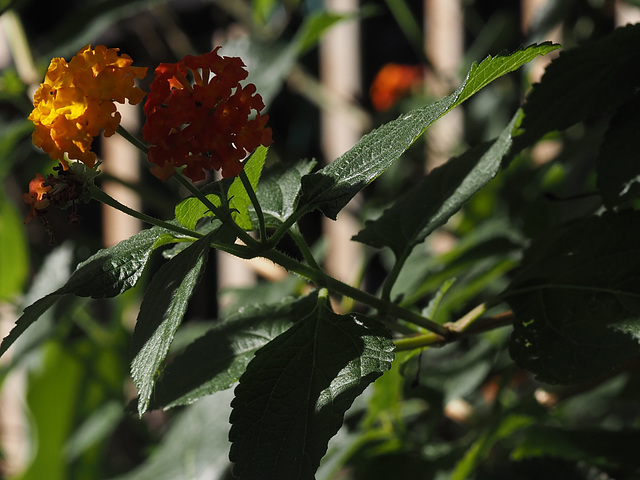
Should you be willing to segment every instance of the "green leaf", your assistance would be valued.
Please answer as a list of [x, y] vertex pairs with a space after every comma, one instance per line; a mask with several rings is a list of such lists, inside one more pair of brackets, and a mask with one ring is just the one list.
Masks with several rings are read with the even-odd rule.
[[534, 458], [517, 461], [502, 462], [491, 465], [489, 469], [481, 469], [479, 473], [474, 478], [477, 480], [538, 480], [542, 479], [549, 480], [582, 480], [611, 479], [612, 477], [605, 472], [603, 472], [588, 463], [570, 461], [559, 458], [547, 456], [543, 458]]
[[65, 285], [26, 308], [14, 327], [0, 345], [0, 356], [4, 353], [26, 329], [61, 298], [69, 294], [80, 296], [96, 298], [114, 297], [134, 286], [140, 278], [153, 250], [161, 245], [174, 241], [174, 237], [170, 235], [168, 230], [158, 227], [151, 227], [127, 239], [112, 247], [100, 250], [84, 262], [80, 263]]
[[24, 332], [27, 328], [37, 320], [64, 295], [53, 293], [40, 299], [24, 309], [23, 315], [17, 320], [15, 325], [6, 337], [2, 341], [0, 348], [0, 356], [2, 356], [7, 350]]
[[637, 236], [640, 229], [640, 212], [630, 212], [607, 213], [600, 217], [592, 217], [547, 234], [534, 242], [526, 252], [521, 265], [521, 271], [504, 294], [516, 317], [510, 344], [510, 354], [518, 365], [535, 373], [539, 380], [549, 383], [575, 383], [588, 381], [597, 376], [607, 374], [640, 353], [640, 247]]
[[479, 64], [473, 64], [465, 80], [454, 93], [432, 104], [412, 111], [378, 128], [362, 138], [353, 148], [337, 159], [317, 172], [302, 177], [302, 197], [300, 205], [309, 211], [319, 209], [329, 218], [335, 219], [339, 211], [362, 189], [389, 168], [422, 134], [431, 124], [497, 78], [516, 69], [539, 55], [543, 55], [560, 47], [547, 42], [539, 45], [533, 45], [517, 51], [510, 55], [489, 56]]
[[297, 33], [294, 41], [300, 54], [305, 53], [317, 44], [323, 35], [333, 26], [343, 20], [356, 17], [356, 15], [350, 15], [338, 14], [334, 12], [315, 12], [305, 17], [305, 21]]
[[135, 285], [141, 276], [153, 250], [162, 245], [175, 241], [170, 231], [159, 227], [151, 227], [123, 241], [112, 247], [100, 250], [78, 266], [67, 282], [58, 292], [72, 294], [85, 297], [98, 298], [114, 297], [124, 292]]
[[[247, 231], [253, 228], [249, 211], [249, 206], [252, 204], [250, 198], [240, 178], [236, 177], [229, 188], [228, 195], [230, 208], [237, 211], [231, 216], [239, 226]], [[268, 149], [267, 147], [259, 146], [247, 161], [244, 170], [255, 193], [263, 169]]]
[[28, 272], [28, 262], [27, 241], [23, 222], [15, 206], [0, 192], [0, 244], [3, 248], [0, 248], [0, 301], [9, 300], [20, 293]]
[[520, 116], [519, 111], [496, 140], [492, 143], [485, 143], [475, 148], [435, 169], [399, 199], [376, 220], [366, 222], [365, 227], [353, 239], [378, 248], [386, 246], [392, 249], [397, 258], [405, 258], [414, 247], [425, 239], [433, 230], [442, 225], [473, 195], [488, 183], [498, 172], [502, 159], [508, 152], [512, 143], [512, 133]]
[[512, 459], [517, 460], [534, 457], [540, 457], [555, 456], [578, 461], [583, 461], [602, 466], [625, 466], [639, 473], [637, 447], [640, 437], [640, 431], [636, 429], [627, 429], [620, 431], [597, 429], [572, 429], [544, 426], [532, 426], [527, 431], [524, 440], [512, 453]]
[[180, 412], [172, 420], [159, 445], [153, 449], [148, 459], [133, 470], [111, 480], [151, 480], [214, 479], [223, 479], [229, 469], [230, 463], [228, 459], [229, 442], [228, 438], [230, 406], [233, 391], [229, 390], [204, 398]]
[[264, 215], [267, 227], [277, 227], [281, 224], [294, 212], [296, 205], [296, 201], [301, 188], [301, 178], [312, 170], [316, 163], [315, 160], [303, 160], [291, 165], [285, 166], [281, 165], [271, 168], [265, 172], [261, 179], [256, 193]]
[[[202, 193], [207, 193], [206, 197], [217, 207], [221, 206], [220, 187], [227, 192], [227, 198], [233, 219], [244, 231], [253, 229], [249, 211], [250, 199], [239, 177], [236, 177], [232, 180], [225, 179], [207, 186], [207, 189]], [[214, 217], [213, 213], [197, 197], [189, 197], [178, 204], [175, 209], [175, 216], [179, 223], [188, 228], [193, 230], [200, 219], [206, 217]], [[268, 148], [260, 145], [247, 161], [244, 170], [255, 192], [263, 168]]]
[[132, 351], [134, 357], [131, 364], [131, 374], [139, 393], [138, 412], [140, 416], [147, 410], [154, 385], [161, 365], [166, 356], [176, 331], [182, 320], [187, 308], [189, 300], [197, 284], [204, 269], [210, 248], [211, 239], [215, 231], [198, 240], [163, 265], [153, 277], [143, 299], [132, 339]]
[[318, 294], [312, 294], [298, 299], [287, 299], [277, 304], [253, 306], [219, 323], [190, 345], [167, 366], [158, 380], [151, 401], [150, 408], [169, 408], [192, 403], [199, 398], [230, 387], [238, 380], [257, 350], [265, 345], [315, 309]]
[[633, 97], [640, 83], [640, 23], [617, 29], [610, 34], [592, 43], [567, 51], [563, 51], [548, 67], [540, 83], [534, 86], [523, 107], [525, 115], [521, 127], [525, 132], [515, 140], [514, 153], [534, 143], [546, 133], [556, 130], [562, 130], [589, 117], [613, 110]]
[[623, 205], [629, 201], [638, 198], [638, 184], [640, 180], [640, 163], [637, 158], [640, 151], [640, 104], [640, 96], [636, 95], [632, 102], [620, 108], [612, 119], [601, 146], [596, 162], [597, 184], [606, 205], [610, 208]]
[[317, 307], [312, 313], [258, 351], [241, 378], [232, 407], [230, 438], [232, 442], [230, 457], [235, 464], [234, 472], [242, 479], [313, 479], [321, 458], [325, 454], [328, 441], [339, 430], [345, 412], [366, 386], [391, 367], [393, 345], [386, 331], [376, 320], [359, 315], [336, 315], [330, 309], [326, 296], [322, 296]]

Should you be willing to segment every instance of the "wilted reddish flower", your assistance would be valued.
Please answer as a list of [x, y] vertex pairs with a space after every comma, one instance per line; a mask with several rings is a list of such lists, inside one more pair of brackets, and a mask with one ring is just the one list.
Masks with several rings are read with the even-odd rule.
[[[223, 57], [218, 54], [219, 47], [210, 52], [199, 56], [187, 56], [178, 63], [158, 65], [144, 108], [146, 122], [143, 128], [143, 137], [151, 146], [148, 152], [148, 159], [157, 166], [152, 168], [153, 174], [164, 180], [173, 175], [175, 167], [187, 166], [182, 172], [193, 181], [204, 179], [206, 170], [221, 169], [223, 177], [232, 177], [238, 175], [243, 167], [242, 159], [260, 145], [269, 146], [272, 142], [272, 131], [265, 126], [269, 116], [258, 113], [265, 107], [253, 84], [239, 85], [248, 75], [242, 60], [236, 57]], [[192, 77], [193, 84], [188, 77]]]
[[22, 195], [23, 201], [30, 206], [31, 210], [30, 214], [27, 217], [24, 222], [25, 224], [45, 210], [49, 204], [49, 200], [44, 196], [50, 191], [51, 187], [49, 186], [45, 186], [45, 178], [38, 172], [35, 177], [29, 182], [29, 192]]
[[30, 215], [24, 220], [27, 224], [33, 217], [38, 216], [46, 223], [46, 208], [51, 207], [64, 209], [71, 208], [71, 213], [68, 217], [70, 222], [77, 223], [80, 217], [76, 213], [77, 202], [83, 197], [87, 202], [89, 198], [85, 190], [85, 183], [91, 181], [97, 172], [90, 170], [79, 162], [72, 162], [67, 170], [62, 163], [53, 169], [57, 174], [49, 174], [46, 179], [39, 173], [29, 182], [29, 192], [22, 195], [23, 201], [31, 207]]
[[404, 65], [389, 63], [384, 66], [377, 74], [370, 88], [370, 96], [372, 104], [377, 111], [384, 111], [389, 109], [423, 80], [423, 70], [421, 66]]

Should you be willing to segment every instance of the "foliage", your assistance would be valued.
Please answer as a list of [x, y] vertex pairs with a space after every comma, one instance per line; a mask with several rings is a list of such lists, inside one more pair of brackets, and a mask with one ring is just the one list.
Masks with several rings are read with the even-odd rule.
[[[408, 478], [635, 478], [640, 472], [632, 447], [639, 434], [640, 279], [638, 153], [640, 70], [640, 25], [629, 25], [559, 53], [519, 105], [510, 105], [500, 127], [428, 174], [412, 175], [410, 162], [423, 135], [435, 121], [464, 104], [471, 111], [528, 63], [562, 48], [549, 42], [535, 43], [473, 63], [457, 89], [443, 98], [425, 102], [374, 128], [342, 156], [319, 168], [316, 159], [288, 160], [279, 148], [276, 122], [273, 147], [261, 145], [245, 160], [239, 176], [196, 186], [178, 172], [165, 185], [148, 178], [158, 188], [188, 188], [191, 194], [186, 200], [173, 195], [167, 221], [123, 206], [99, 189], [97, 170], [76, 166], [84, 194], [153, 225], [112, 247], [96, 249], [69, 274], [73, 248], [63, 242], [64, 261], [48, 259], [23, 301], [25, 306], [0, 346], [5, 382], [23, 366], [31, 371], [25, 398], [41, 433], [39, 453], [17, 478], [188, 478], [195, 477], [255, 479]], [[305, 227], [315, 214], [335, 221], [357, 195], [364, 200], [362, 228], [352, 239], [367, 252], [362, 284], [352, 286], [330, 275], [322, 266], [321, 240], [313, 245]], [[220, 310], [217, 320], [197, 320], [192, 309], [197, 299], [212, 300], [206, 278], [217, 250], [245, 259], [264, 258], [288, 271], [284, 280], [236, 291], [238, 309]], [[286, 46], [277, 39], [268, 44], [247, 78], [266, 90], [269, 105], [291, 70], [333, 26], [351, 17], [318, 12], [308, 16]], [[2, 201], [1, 212], [0, 299], [11, 299], [21, 291], [27, 275], [25, 235], [14, 204]], [[108, 456], [117, 457], [120, 430], [136, 433], [137, 442], [156, 450], [125, 465], [108, 465]], [[42, 158], [18, 146], [30, 142], [20, 121], [4, 133], [0, 146], [8, 161], [17, 153]], [[246, 12], [255, 28], [273, 16], [279, 2], [261, 0]], [[550, 140], [562, 146], [550, 162], [535, 163], [536, 147]], [[159, 410], [172, 421], [162, 439], [149, 425]], [[122, 6], [99, 4], [104, 18], [120, 18]], [[455, 244], [442, 254], [435, 246], [439, 236], [455, 237]], [[147, 146], [123, 130], [119, 132], [146, 153]], [[135, 327], [127, 330], [122, 319], [136, 311]], [[4, 92], [18, 104], [24, 88]], [[130, 376], [137, 393], [122, 394]], [[261, 40], [257, 37], [245, 51], [249, 57]], [[403, 2], [388, 2], [404, 15]]]

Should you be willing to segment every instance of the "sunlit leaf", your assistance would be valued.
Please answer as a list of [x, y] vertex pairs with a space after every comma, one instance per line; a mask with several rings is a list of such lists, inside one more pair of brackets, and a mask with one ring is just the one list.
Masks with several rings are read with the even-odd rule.
[[[220, 187], [226, 192], [229, 207], [232, 211], [232, 219], [242, 228], [246, 230], [252, 230], [252, 224], [249, 209], [251, 202], [249, 197], [240, 178], [236, 176], [233, 180], [226, 179], [207, 186], [203, 193], [212, 204], [217, 207], [221, 206]], [[205, 204], [195, 197], [189, 197], [178, 204], [175, 209], [175, 217], [185, 228], [195, 229], [199, 220], [205, 217], [214, 217], [214, 215]], [[268, 148], [259, 146], [247, 161], [244, 170], [255, 192], [263, 168]]]
[[232, 407], [230, 438], [232, 442], [230, 457], [235, 464], [234, 471], [242, 479], [274, 480], [283, 478], [312, 479], [330, 439], [339, 430], [345, 412], [366, 386], [391, 367], [393, 345], [385, 329], [372, 319], [358, 315], [336, 315], [330, 309], [324, 296], [312, 313], [258, 351], [241, 378]]
[[537, 56], [545, 54], [560, 47], [549, 43], [543, 43], [518, 50], [510, 55], [489, 56], [479, 64], [474, 64], [460, 87], [450, 95], [434, 103], [407, 113], [364, 136], [354, 147], [337, 159], [317, 172], [305, 176], [302, 180], [303, 192], [300, 206], [308, 210], [320, 209], [327, 217], [335, 219], [338, 213], [356, 194], [390, 167], [422, 134], [431, 124], [497, 78], [515, 70]]

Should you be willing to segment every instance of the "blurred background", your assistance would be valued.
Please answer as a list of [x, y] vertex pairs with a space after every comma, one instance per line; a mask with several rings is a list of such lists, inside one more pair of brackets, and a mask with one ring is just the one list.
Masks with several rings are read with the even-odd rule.
[[[26, 305], [61, 286], [79, 261], [138, 232], [144, 225], [96, 202], [78, 205], [81, 222], [69, 224], [66, 212], [50, 211], [47, 229], [37, 218], [25, 225], [28, 209], [21, 199], [35, 173], [49, 174], [55, 164], [31, 144], [30, 101], [52, 57], [71, 58], [83, 45], [105, 44], [131, 56], [135, 66], [149, 66], [149, 75], [139, 84], [146, 90], [156, 65], [222, 46], [222, 55], [241, 56], [265, 101], [274, 140], [268, 163], [316, 159], [320, 165], [332, 161], [353, 146], [363, 134], [404, 112], [445, 96], [457, 87], [474, 61], [547, 39], [568, 48], [601, 37], [620, 25], [640, 21], [638, 2], [617, 0], [508, 0], [487, 2], [472, 0], [178, 0], [174, 1], [80, 0], [54, 3], [34, 0], [0, 1], [0, 285], [0, 331], [4, 337]], [[107, 300], [66, 299], [45, 315], [1, 362], [0, 477], [15, 479], [128, 478], [224, 478], [229, 475], [227, 453], [229, 391], [175, 412], [153, 412], [139, 420], [122, 409], [136, 395], [128, 375], [128, 343], [144, 284], [120, 297]], [[532, 83], [539, 80], [549, 59], [545, 57], [499, 80], [442, 119], [385, 174], [348, 206], [334, 223], [313, 213], [302, 220], [303, 231], [328, 271], [341, 280], [375, 291], [389, 262], [384, 253], [369, 251], [349, 240], [367, 218], [373, 217], [392, 199], [446, 159], [498, 134], [506, 125]], [[455, 222], [429, 240], [428, 255], [441, 255], [454, 249], [460, 238], [488, 220], [501, 216], [518, 217], [518, 235], [521, 239], [590, 207], [587, 203], [567, 206], [549, 202], [544, 192], [566, 197], [584, 191], [591, 174], [587, 127], [566, 141], [552, 138], [541, 143], [469, 204]], [[176, 341], [176, 351], [213, 320], [248, 302], [268, 301], [303, 290], [304, 283], [269, 264], [216, 255], [192, 303], [183, 334]], [[149, 174], [147, 161], [121, 137], [97, 138], [94, 148], [103, 162], [98, 183], [124, 204], [163, 219], [172, 218], [174, 205], [187, 194], [173, 182], [162, 183]], [[138, 136], [143, 121], [141, 108], [125, 105], [121, 109], [124, 127]]]

